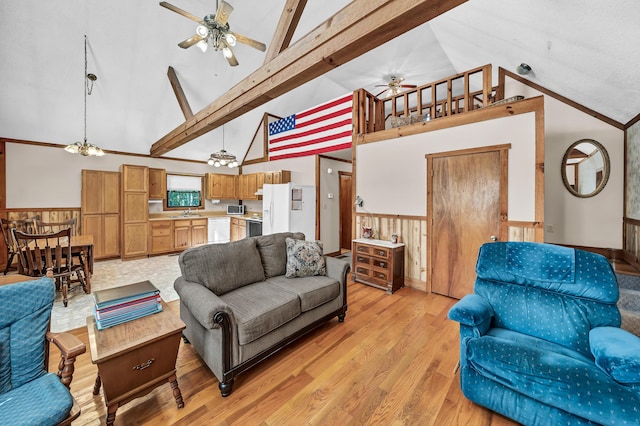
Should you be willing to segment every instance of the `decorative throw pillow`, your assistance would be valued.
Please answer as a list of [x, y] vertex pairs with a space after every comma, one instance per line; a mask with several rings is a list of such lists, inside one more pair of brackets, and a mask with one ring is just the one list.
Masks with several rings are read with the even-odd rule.
[[323, 244], [319, 241], [310, 241], [298, 240], [290, 238], [286, 238], [287, 256], [286, 272], [285, 276], [288, 278], [302, 277], [306, 277], [318, 275], [326, 275], [326, 267], [325, 260], [323, 256]]

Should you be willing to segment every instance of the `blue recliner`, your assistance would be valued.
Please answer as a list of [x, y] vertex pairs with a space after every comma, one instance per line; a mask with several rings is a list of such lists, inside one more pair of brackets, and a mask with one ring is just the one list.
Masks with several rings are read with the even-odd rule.
[[618, 286], [611, 266], [603, 256], [584, 251], [543, 243], [496, 242], [483, 245], [480, 250], [476, 267], [477, 276], [473, 294], [467, 295], [449, 310], [449, 318], [460, 323], [460, 374], [462, 391], [468, 399], [526, 425], [578, 425], [589, 424], [640, 425], [640, 339], [620, 328], [620, 315], [616, 305], [618, 298]]
[[[86, 345], [74, 336], [69, 334], [48, 332], [51, 313], [55, 295], [55, 285], [53, 279], [45, 277], [36, 280], [0, 286], [0, 425], [52, 425], [68, 423], [80, 414], [79, 408], [72, 410], [74, 401], [68, 388], [72, 379], [73, 365], [76, 356], [86, 351]], [[62, 355], [58, 373], [47, 373], [46, 368], [49, 341], [60, 348]]]

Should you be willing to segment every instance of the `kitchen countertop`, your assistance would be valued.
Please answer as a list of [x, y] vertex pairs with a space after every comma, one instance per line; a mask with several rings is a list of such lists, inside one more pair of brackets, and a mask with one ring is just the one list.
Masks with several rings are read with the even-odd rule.
[[174, 220], [199, 219], [203, 219], [224, 217], [233, 218], [233, 217], [244, 220], [251, 220], [262, 221], [262, 216], [256, 216], [252, 213], [247, 214], [243, 215], [229, 215], [223, 212], [208, 212], [196, 213], [188, 216], [184, 216], [177, 212], [175, 213], [153, 213], [149, 215], [149, 221]]

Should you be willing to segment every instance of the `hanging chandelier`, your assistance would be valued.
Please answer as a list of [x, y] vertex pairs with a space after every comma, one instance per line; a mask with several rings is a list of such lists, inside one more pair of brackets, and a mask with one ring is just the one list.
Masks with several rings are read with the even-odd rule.
[[84, 58], [84, 77], [85, 81], [84, 94], [84, 140], [66, 146], [65, 151], [74, 154], [80, 153], [83, 156], [104, 156], [105, 154], [101, 148], [87, 142], [87, 95], [92, 93], [93, 83], [97, 80], [97, 76], [91, 73], [87, 73], [87, 37], [85, 34]]
[[237, 167], [239, 165], [235, 155], [228, 153], [224, 148], [224, 124], [222, 127], [222, 135], [223, 133], [222, 142], [223, 148], [219, 151], [211, 154], [207, 162], [208, 164], [216, 167], [225, 166], [225, 165], [231, 168]]

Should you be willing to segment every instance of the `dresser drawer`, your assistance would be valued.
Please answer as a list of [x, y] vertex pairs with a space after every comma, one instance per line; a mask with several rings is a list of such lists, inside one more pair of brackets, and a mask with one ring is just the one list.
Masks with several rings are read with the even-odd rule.
[[390, 258], [389, 257], [389, 249], [385, 248], [377, 247], [370, 247], [370, 252], [372, 256], [380, 257], [386, 259]]
[[357, 244], [355, 249], [356, 253], [369, 254], [370, 254], [370, 247], [365, 245]]
[[371, 258], [367, 256], [359, 255], [361, 254], [356, 254], [355, 257], [355, 263], [358, 264], [369, 265], [371, 262]]
[[159, 378], [173, 374], [175, 367], [178, 349], [180, 342], [180, 334], [178, 333], [121, 354], [115, 357], [100, 363], [99, 368], [104, 393], [107, 401], [113, 401], [127, 393], [145, 385]]

